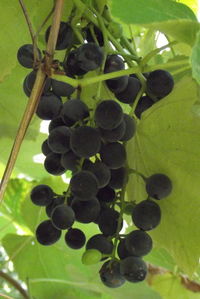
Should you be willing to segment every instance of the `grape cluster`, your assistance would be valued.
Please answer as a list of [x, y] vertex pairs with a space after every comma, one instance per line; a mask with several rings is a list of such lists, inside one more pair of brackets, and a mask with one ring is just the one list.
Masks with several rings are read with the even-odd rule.
[[[37, 185], [32, 189], [30, 197], [35, 205], [44, 207], [48, 218], [39, 224], [36, 230], [36, 237], [38, 242], [43, 245], [51, 245], [58, 241], [65, 230], [65, 244], [72, 249], [81, 249], [84, 245], [86, 250], [82, 258], [83, 263], [88, 264], [100, 261], [104, 262], [99, 272], [101, 280], [106, 286], [113, 288], [121, 286], [125, 281], [136, 282], [143, 281], [147, 274], [147, 266], [141, 258], [151, 251], [153, 244], [151, 237], [147, 232], [158, 226], [161, 219], [161, 211], [159, 205], [155, 202], [170, 195], [172, 188], [172, 183], [168, 176], [161, 173], [154, 174], [144, 179], [148, 198], [137, 204], [125, 202], [124, 195], [130, 172], [127, 163], [126, 143], [133, 138], [136, 132], [136, 123], [135, 118], [123, 112], [122, 103], [132, 106], [141, 89], [141, 84], [136, 74], [106, 80], [105, 85], [114, 94], [113, 99], [102, 99], [96, 103], [95, 108], [88, 107], [81, 98], [81, 93], [74, 96], [75, 88], [69, 84], [47, 77], [36, 113], [41, 120], [50, 120], [48, 137], [43, 143], [41, 147], [42, 152], [45, 156], [44, 167], [49, 174], [57, 176], [63, 174], [67, 171], [71, 171], [71, 178], [68, 189], [61, 194], [57, 194], [47, 185]], [[69, 22], [61, 22], [56, 46], [56, 50], [67, 50], [67, 55], [63, 62], [55, 62], [68, 77], [79, 78], [90, 72], [102, 67], [104, 73], [106, 74], [125, 69], [125, 60], [117, 54], [107, 55], [105, 62], [102, 47], [104, 43], [103, 34], [99, 28], [90, 24], [82, 31], [86, 43], [77, 45], [73, 30]], [[166, 70], [158, 70], [142, 74], [146, 79], [146, 91], [138, 100], [135, 110], [135, 116], [140, 119], [143, 112], [172, 91], [174, 83], [171, 75]], [[25, 44], [18, 50], [17, 57], [20, 64], [25, 67], [34, 69], [26, 77], [23, 84], [24, 93], [29, 97], [33, 88], [37, 73], [37, 69], [42, 57], [41, 51], [30, 44]], [[86, 223], [96, 223], [100, 232], [87, 240], [84, 232], [76, 227], [75, 222]], [[126, 235], [120, 234], [123, 224], [123, 214], [131, 215], [136, 229]], [[45, 41], [49, 41], [50, 27], [45, 32]]]

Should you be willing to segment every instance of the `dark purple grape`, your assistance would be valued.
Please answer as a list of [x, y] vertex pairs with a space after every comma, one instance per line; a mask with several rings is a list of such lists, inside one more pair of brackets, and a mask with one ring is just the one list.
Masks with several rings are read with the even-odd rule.
[[131, 282], [138, 282], [142, 281], [146, 278], [147, 272], [147, 267], [144, 261], [140, 258], [131, 256], [132, 257], [128, 257], [120, 261], [120, 272], [122, 276], [124, 276], [125, 279]]
[[125, 245], [128, 250], [132, 255], [140, 257], [145, 255], [149, 253], [151, 251], [152, 247], [152, 240], [150, 236], [145, 232], [141, 230], [135, 230], [128, 234], [125, 238]]
[[36, 115], [43, 120], [51, 120], [59, 115], [63, 105], [61, 99], [52, 93], [47, 94], [49, 95], [43, 95], [40, 99], [36, 112]]
[[73, 153], [72, 151], [68, 151], [67, 153], [62, 154], [61, 159], [61, 164], [66, 170], [70, 170], [73, 171], [73, 172], [77, 170], [77, 168], [80, 158]]
[[174, 84], [174, 80], [172, 76], [168, 71], [164, 70], [156, 70], [152, 72], [151, 71], [148, 77], [146, 82], [147, 92], [149, 95], [153, 95], [153, 99], [155, 102], [155, 97], [157, 97], [157, 101], [158, 100], [166, 96], [173, 90]]
[[[119, 212], [116, 211], [110, 208], [107, 208], [101, 213], [98, 219], [98, 225], [101, 232], [106, 236], [112, 236], [117, 232], [119, 217]], [[123, 222], [122, 224], [122, 220], [121, 223], [120, 228], [122, 228]]]
[[102, 254], [111, 254], [113, 249], [113, 245], [112, 241], [109, 241], [105, 236], [101, 234], [98, 234], [93, 236], [87, 241], [86, 245], [86, 249], [95, 249], [99, 250]]
[[124, 62], [121, 57], [115, 54], [111, 54], [113, 55], [108, 55], [106, 59], [106, 61], [104, 69], [104, 73], [109, 73], [125, 69], [125, 65]]
[[97, 193], [98, 189], [98, 183], [96, 178], [95, 175], [88, 171], [82, 170], [73, 175], [70, 181], [70, 185], [71, 191], [73, 194], [75, 196], [79, 198], [79, 200], [87, 201], [94, 197]]
[[125, 283], [125, 278], [121, 275], [120, 270], [120, 265], [119, 261], [115, 261], [110, 260], [112, 261], [106, 261], [101, 268], [99, 272], [101, 280], [105, 286], [112, 288], [116, 288], [119, 287]]
[[120, 140], [121, 141], [127, 141], [129, 140], [135, 135], [136, 131], [136, 123], [134, 119], [130, 116], [128, 114], [124, 114], [124, 120], [123, 120], [125, 124], [125, 128], [124, 133]]
[[146, 179], [146, 190], [149, 196], [159, 200], [168, 196], [169, 196], [172, 190], [172, 183], [168, 176], [158, 173], [160, 174], [154, 174]]
[[101, 48], [97, 45], [94, 43], [88, 43], [80, 46], [77, 51], [77, 57], [78, 63], [81, 69], [85, 70], [86, 72], [94, 70], [101, 66], [101, 65], [103, 61], [103, 52]]
[[131, 77], [129, 77], [127, 86], [122, 92], [116, 93], [115, 94], [116, 98], [121, 102], [129, 104], [133, 104], [133, 103], [135, 100], [137, 95], [141, 88], [141, 84], [139, 80], [135, 78]]
[[[60, 25], [56, 46], [56, 50], [62, 50], [66, 49], [72, 45], [73, 43], [74, 36], [73, 31], [69, 23], [61, 22]], [[51, 26], [49, 26], [46, 31], [45, 36], [45, 40], [47, 44], [48, 40], [50, 32]]]
[[111, 130], [117, 127], [122, 122], [123, 118], [123, 111], [121, 107], [118, 103], [113, 100], [105, 100], [98, 104], [95, 111], [95, 117], [94, 115], [95, 121], [98, 127], [108, 130]]
[[61, 231], [54, 227], [51, 221], [52, 220], [46, 220], [42, 222], [38, 225], [38, 226], [36, 230], [36, 237], [38, 242], [43, 245], [48, 246], [46, 245], [51, 245], [58, 241], [60, 239], [61, 235]]
[[53, 78], [51, 82], [52, 84], [52, 90], [55, 95], [62, 97], [69, 97], [75, 90], [75, 88], [69, 84], [65, 82], [59, 81], [54, 79]]
[[127, 178], [126, 168], [124, 167], [120, 167], [122, 168], [115, 169], [111, 169], [111, 178], [109, 184], [109, 186], [113, 188], [114, 189], [119, 189], [123, 188], [124, 184], [127, 183], [128, 177]]
[[100, 212], [100, 205], [98, 200], [95, 197], [87, 201], [81, 201], [75, 198], [73, 200], [71, 204], [72, 209], [74, 210], [76, 221], [83, 223], [89, 223], [95, 221], [95, 220], [98, 216]]
[[66, 170], [61, 164], [61, 154], [51, 153], [47, 155], [45, 160], [44, 162], [44, 166], [47, 172], [53, 175], [60, 175], [64, 174]]
[[54, 129], [57, 127], [65, 125], [70, 126], [69, 124], [65, 124], [60, 116], [59, 116], [55, 118], [54, 118], [50, 121], [48, 129], [49, 133]]
[[127, 257], [132, 256], [132, 255], [128, 250], [125, 244], [125, 239], [121, 239], [118, 245], [117, 250], [118, 255], [120, 259], [125, 259]]
[[132, 217], [133, 222], [135, 225], [138, 228], [146, 231], [154, 229], [155, 227], [159, 225], [161, 218], [161, 210], [158, 204], [157, 204], [151, 200], [144, 200], [135, 206], [133, 210]]
[[30, 196], [31, 199], [34, 204], [40, 206], [45, 206], [49, 205], [52, 201], [54, 196], [54, 192], [53, 191], [49, 186], [44, 184], [42, 184], [35, 186], [32, 190]]
[[125, 147], [121, 144], [117, 142], [112, 142], [114, 143], [109, 143], [102, 146], [100, 151], [100, 155], [101, 159], [108, 167], [112, 169], [116, 169], [122, 167], [124, 164], [126, 160], [126, 154]]
[[53, 211], [55, 207], [64, 203], [64, 198], [63, 196], [59, 196], [55, 198], [54, 198], [50, 204], [46, 206], [46, 212], [47, 216], [51, 218], [52, 211]]
[[118, 141], [124, 136], [125, 132], [125, 130], [126, 126], [124, 121], [122, 121], [117, 127], [111, 130], [107, 130], [103, 129], [100, 128], [100, 132], [103, 139], [108, 142], [114, 142]]
[[127, 76], [122, 76], [112, 79], [106, 80], [106, 84], [110, 91], [112, 91], [112, 92], [117, 94], [122, 92], [127, 88], [129, 80], [129, 77]]
[[97, 161], [94, 163], [90, 163], [90, 165], [88, 167], [84, 166], [86, 170], [87, 170], [93, 173], [97, 179], [98, 183], [98, 188], [102, 188], [106, 186], [109, 183], [111, 175], [110, 173], [110, 169], [102, 162], [101, 161]]
[[63, 154], [69, 151], [70, 149], [70, 141], [71, 131], [68, 127], [64, 126], [59, 126], [51, 131], [48, 138], [48, 144], [53, 153], [58, 153]]
[[101, 145], [101, 139], [99, 131], [97, 129], [87, 126], [82, 126], [73, 130], [70, 140], [70, 145], [72, 150], [77, 156], [87, 158], [93, 156], [99, 152]]
[[110, 186], [106, 186], [103, 188], [99, 189], [97, 195], [96, 195], [98, 199], [101, 202], [99, 203], [103, 202], [108, 203], [113, 202], [116, 196], [114, 189], [113, 190]]
[[[31, 44], [25, 44], [18, 49], [17, 56], [18, 61], [23, 67], [28, 68], [33, 68], [34, 62], [34, 54], [33, 45]], [[38, 58], [41, 59], [42, 57], [41, 51], [37, 48], [36, 49], [38, 56]]]
[[85, 243], [86, 239], [85, 234], [79, 229], [74, 228], [70, 228], [65, 235], [65, 241], [68, 246], [73, 249], [79, 249], [83, 247]]
[[51, 214], [51, 219], [54, 226], [59, 229], [63, 230], [71, 227], [73, 224], [75, 220], [75, 214], [72, 208], [66, 205], [67, 204], [62, 204], [55, 207]]
[[47, 139], [43, 141], [45, 142], [42, 143], [42, 148], [41, 146], [42, 153], [46, 156], [51, 153], [52, 153], [52, 151], [49, 146], [48, 144], [48, 140]]
[[86, 118], [89, 117], [89, 110], [86, 104], [82, 101], [78, 99], [73, 99], [66, 101], [63, 106], [61, 113], [61, 115], [63, 122], [67, 125], [71, 124], [70, 126], [75, 124], [76, 122], [81, 121]]
[[74, 75], [81, 76], [87, 73], [88, 72], [82, 69], [81, 68], [79, 64], [77, 56], [77, 51], [79, 50], [75, 49], [77, 50], [72, 50], [68, 55], [67, 59], [63, 62], [63, 67], [65, 71], [68, 76], [72, 76], [73, 77]]
[[[27, 97], [30, 97], [31, 93], [32, 90], [36, 79], [37, 71], [33, 71], [29, 73], [25, 78], [23, 83], [23, 87], [24, 93], [25, 93]], [[51, 78], [46, 78], [45, 85], [44, 84], [43, 94], [48, 94], [49, 90], [50, 92], [51, 84]]]
[[154, 101], [148, 96], [144, 96], [140, 98], [137, 105], [135, 109], [135, 114], [140, 120], [141, 118], [142, 113], [151, 107], [154, 103]]

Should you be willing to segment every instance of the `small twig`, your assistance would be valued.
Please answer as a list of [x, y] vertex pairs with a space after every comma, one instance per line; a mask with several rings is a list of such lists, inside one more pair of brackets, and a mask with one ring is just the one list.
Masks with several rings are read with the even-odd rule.
[[45, 19], [39, 27], [37, 31], [36, 32], [35, 36], [38, 36], [40, 32], [47, 22], [53, 13], [55, 8], [55, 2], [51, 10]]
[[[28, 294], [21, 286], [19, 282], [14, 279], [9, 275], [6, 273], [2, 271], [0, 271], [0, 277], [4, 278], [7, 282], [11, 284], [14, 288], [18, 290], [22, 296], [26, 299], [30, 299], [29, 295]], [[5, 295], [5, 298], [12, 298], [7, 296], [8, 297], [6, 297]]]
[[23, 11], [25, 17], [29, 30], [32, 41], [33, 46], [34, 62], [34, 66], [38, 60], [39, 62], [39, 54], [37, 50], [36, 34], [35, 33], [30, 19], [25, 5], [23, 1], [24, 0], [19, 0], [19, 2]]
[[33, 44], [34, 44], [35, 40], [35, 35], [33, 27], [31, 22], [26, 8], [23, 0], [19, 0], [19, 2], [23, 11], [24, 15], [26, 19], [26, 20], [29, 30]]

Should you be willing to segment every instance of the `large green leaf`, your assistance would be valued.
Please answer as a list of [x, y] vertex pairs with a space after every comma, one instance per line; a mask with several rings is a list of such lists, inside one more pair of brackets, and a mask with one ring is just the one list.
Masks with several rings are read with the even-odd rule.
[[[130, 167], [138, 170], [147, 176], [156, 173], [163, 173], [167, 175], [171, 178], [173, 185], [173, 192], [169, 197], [159, 202], [162, 212], [162, 223], [152, 233], [155, 245], [167, 249], [179, 267], [186, 273], [190, 275], [194, 272], [198, 265], [200, 241], [199, 237], [200, 231], [199, 223], [200, 213], [199, 197], [200, 163], [200, 140], [199, 136], [200, 128], [200, 120], [192, 112], [193, 103], [197, 100], [197, 85], [189, 78], [185, 78], [175, 86], [173, 93], [158, 103], [157, 103], [143, 114], [142, 118], [137, 127], [137, 133], [135, 137], [128, 145], [128, 161]], [[138, 202], [147, 198], [143, 180], [139, 176], [131, 175], [128, 186], [128, 195], [130, 201], [135, 200]]]
[[31, 295], [36, 297], [38, 299], [57, 299], [61, 298], [65, 299], [72, 298], [80, 299], [85, 298], [93, 299], [97, 298], [108, 299], [114, 298], [119, 299], [134, 297], [136, 299], [141, 299], [145, 298], [154, 299], [161, 299], [159, 295], [148, 287], [145, 282], [138, 284], [131, 284], [127, 282], [125, 285], [118, 289], [111, 289], [104, 287], [99, 278], [98, 272], [101, 265], [86, 266], [81, 263], [81, 255], [84, 250], [72, 250], [67, 248], [63, 241], [59, 241], [56, 245], [50, 246], [43, 246], [38, 244], [32, 236], [20, 236], [9, 234], [3, 240], [3, 245], [14, 264], [16, 270], [22, 280], [28, 281]]
[[158, 22], [162, 22], [171, 20], [184, 19], [188, 19], [193, 21], [197, 20], [194, 14], [190, 8], [185, 5], [181, 3], [172, 2], [171, 0], [139, 0], [141, 1], [133, 0], [124, 0], [122, 6], [120, 0], [112, 0], [112, 10], [113, 14], [121, 18], [129, 23], [133, 22], [137, 24], [148, 24]]
[[111, 9], [113, 16], [117, 18], [121, 21], [126, 24], [139, 24], [145, 27], [160, 31], [170, 36], [179, 41], [187, 43], [190, 45], [194, 45], [196, 34], [200, 28], [198, 23], [196, 22], [196, 18], [194, 14], [190, 9], [190, 8], [181, 3], [172, 2], [171, 0], [144, 0], [140, 1], [134, 0], [131, 1], [127, 0], [123, 1], [123, 6], [120, 0], [112, 0], [112, 4]]
[[200, 294], [199, 293], [194, 291], [194, 292], [188, 289], [182, 284], [181, 279], [181, 278], [174, 275], [170, 273], [165, 273], [167, 274], [157, 275], [151, 280], [152, 286], [153, 289], [159, 292], [162, 298], [163, 299], [198, 299], [200, 298]]

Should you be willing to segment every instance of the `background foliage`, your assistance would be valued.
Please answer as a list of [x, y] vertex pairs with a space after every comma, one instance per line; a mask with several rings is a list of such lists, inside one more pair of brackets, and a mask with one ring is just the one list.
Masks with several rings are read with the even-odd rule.
[[[35, 241], [34, 235], [35, 227], [45, 216], [44, 211], [30, 204], [29, 193], [34, 184], [46, 183], [55, 188], [57, 192], [65, 190], [68, 185], [60, 178], [54, 178], [45, 172], [41, 163], [35, 163], [33, 157], [41, 152], [41, 143], [47, 136], [40, 131], [41, 122], [35, 117], [32, 121], [22, 147], [0, 211], [0, 236], [1, 242], [0, 261], [1, 269], [25, 284], [32, 299], [57, 299], [98, 298], [109, 299], [113, 298], [156, 299], [200, 299], [200, 292], [193, 292], [187, 289], [180, 279], [183, 273], [196, 282], [200, 281], [199, 259], [200, 233], [199, 221], [200, 217], [199, 185], [200, 177], [200, 141], [199, 137], [200, 127], [200, 106], [199, 93], [200, 71], [200, 41], [199, 24], [197, 20], [197, 1], [147, 0], [95, 0], [99, 10], [106, 4], [110, 5], [113, 17], [122, 24], [124, 33], [129, 37], [133, 31], [139, 56], [147, 58], [142, 71], [164, 68], [172, 72], [176, 83], [175, 88], [171, 94], [144, 113], [141, 120], [138, 124], [136, 137], [128, 144], [128, 161], [130, 166], [147, 175], [157, 172], [167, 173], [173, 182], [173, 192], [167, 200], [159, 203], [162, 210], [162, 224], [151, 235], [154, 241], [154, 250], [144, 259], [156, 266], [163, 267], [167, 272], [150, 275], [145, 283], [133, 284], [128, 283], [117, 290], [104, 287], [98, 277], [99, 265], [87, 267], [81, 264], [81, 250], [76, 252], [67, 248], [63, 240], [57, 244], [47, 248], [40, 245]], [[16, 58], [17, 49], [23, 44], [31, 42], [26, 23], [18, 2], [14, 0], [1, 0], [2, 8], [0, 22], [1, 55], [0, 68], [0, 173], [2, 174], [21, 118], [27, 102], [21, 86], [27, 71], [18, 65]], [[52, 7], [52, 1], [29, 0], [25, 2], [35, 29], [40, 25]], [[137, 176], [131, 175], [127, 190], [127, 200], [139, 202], [146, 197], [142, 180]], [[165, 36], [166, 41], [178, 41], [171, 49], [166, 49], [151, 56], [147, 56], [158, 47], [159, 36]], [[18, 292], [4, 280], [0, 279], [0, 293], [8, 294], [14, 298], [21, 298]], [[83, 90], [83, 99], [91, 104], [96, 89], [93, 84]], [[66, 0], [62, 20], [66, 20], [73, 4], [73, 0]], [[96, 227], [91, 224], [83, 228], [88, 238], [99, 231]], [[39, 48], [45, 50], [44, 33], [48, 23], [39, 36]], [[103, 98], [114, 97], [104, 88]], [[133, 226], [127, 216], [128, 229]], [[60, 51], [55, 57], [63, 57], [64, 53]]]

